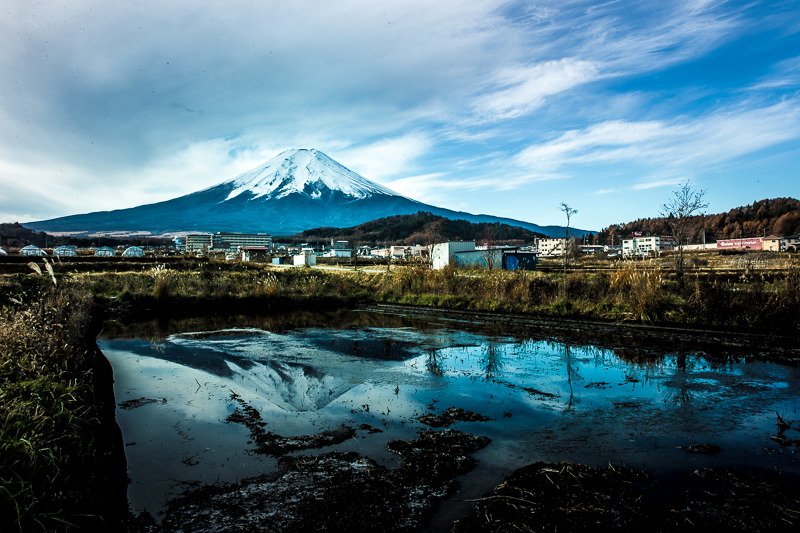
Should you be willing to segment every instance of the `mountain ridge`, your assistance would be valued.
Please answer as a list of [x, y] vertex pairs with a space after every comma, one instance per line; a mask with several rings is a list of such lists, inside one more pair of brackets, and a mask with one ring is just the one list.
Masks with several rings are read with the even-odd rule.
[[[371, 181], [346, 168], [318, 150], [292, 149], [284, 152], [255, 168], [206, 189], [161, 202], [112, 211], [101, 211], [24, 223], [27, 228], [64, 233], [105, 233], [146, 231], [158, 235], [199, 232], [236, 231], [248, 233], [262, 232], [277, 235], [290, 235], [318, 227], [349, 227], [380, 218], [424, 211], [453, 220], [461, 219], [473, 222], [503, 223], [551, 236], [563, 235], [565, 228], [560, 226], [543, 226], [509, 218], [455, 211], [423, 203], [401, 195], [384, 186]], [[570, 229], [571, 234], [583, 234], [585, 230]]]

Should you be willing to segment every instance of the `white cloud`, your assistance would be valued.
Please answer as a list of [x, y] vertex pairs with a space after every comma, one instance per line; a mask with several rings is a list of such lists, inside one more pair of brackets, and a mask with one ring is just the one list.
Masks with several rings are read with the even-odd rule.
[[773, 65], [772, 72], [768, 75], [762, 78], [759, 82], [748, 87], [746, 89], [751, 91], [770, 90], [781, 88], [796, 89], [800, 88], [800, 56], [795, 57], [780, 61]]
[[632, 187], [635, 190], [646, 190], [666, 186], [673, 186], [686, 181], [686, 179], [677, 177], [675, 178], [667, 179], [663, 179], [655, 181], [649, 181], [636, 184]]
[[786, 100], [770, 106], [755, 108], [743, 105], [731, 110], [725, 110], [695, 119], [677, 119], [669, 123], [662, 121], [631, 122], [627, 121], [608, 121], [590, 126], [582, 130], [569, 131], [551, 141], [530, 146], [521, 151], [514, 160], [521, 166], [541, 171], [561, 168], [568, 165], [597, 163], [634, 162], [644, 166], [665, 165], [676, 167], [693, 165], [706, 166], [734, 159], [800, 136], [800, 100]]
[[328, 154], [345, 166], [369, 179], [383, 183], [388, 178], [411, 171], [415, 166], [418, 159], [428, 153], [432, 146], [433, 142], [427, 135], [418, 133], [411, 133], [403, 136], [391, 138], [385, 138], [367, 145], [338, 150], [335, 154]]
[[567, 58], [556, 61], [550, 61], [527, 67], [509, 68], [496, 72], [490, 83], [500, 89], [479, 97], [473, 104], [478, 116], [492, 120], [500, 120], [516, 117], [530, 112], [543, 105], [545, 98], [568, 90], [578, 85], [589, 82], [598, 76], [599, 68], [596, 63], [572, 58]]

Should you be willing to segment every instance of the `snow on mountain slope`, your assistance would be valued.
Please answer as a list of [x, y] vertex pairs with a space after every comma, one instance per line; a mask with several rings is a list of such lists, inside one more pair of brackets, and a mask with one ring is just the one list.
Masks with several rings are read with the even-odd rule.
[[230, 200], [246, 192], [252, 193], [252, 199], [265, 197], [271, 199], [279, 199], [294, 193], [304, 194], [314, 199], [320, 198], [326, 189], [339, 191], [347, 196], [362, 199], [378, 194], [397, 196], [401, 195], [381, 185], [367, 179], [339, 164], [323, 153], [316, 150], [294, 149], [285, 151], [258, 167], [223, 183], [232, 183], [233, 189], [224, 201]]

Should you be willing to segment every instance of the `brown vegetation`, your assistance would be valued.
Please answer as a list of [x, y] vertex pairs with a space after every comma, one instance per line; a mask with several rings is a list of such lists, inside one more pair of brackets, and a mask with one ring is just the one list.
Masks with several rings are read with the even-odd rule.
[[[776, 198], [757, 201], [750, 205], [731, 209], [728, 213], [692, 216], [686, 232], [692, 243], [701, 243], [703, 230], [708, 240], [744, 237], [760, 237], [771, 234], [783, 236], [800, 234], [800, 200], [792, 198]], [[647, 218], [625, 223], [613, 224], [596, 234], [594, 240], [595, 244], [610, 244], [612, 233], [615, 237], [615, 242], [619, 243], [620, 237], [627, 238], [634, 232], [641, 232], [662, 235], [670, 234], [663, 218]]]

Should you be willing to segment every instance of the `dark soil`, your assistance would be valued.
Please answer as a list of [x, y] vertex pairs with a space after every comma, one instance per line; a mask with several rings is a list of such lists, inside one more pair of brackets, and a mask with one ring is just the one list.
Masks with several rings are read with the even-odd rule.
[[[356, 435], [356, 430], [343, 424], [338, 429], [328, 430], [316, 434], [287, 437], [263, 430], [266, 424], [262, 419], [259, 411], [244, 402], [238, 394], [232, 393], [230, 397], [240, 405], [225, 420], [231, 423], [239, 423], [244, 425], [250, 430], [252, 441], [258, 446], [252, 452], [277, 457], [296, 451], [319, 448], [339, 444]], [[373, 427], [363, 423], [358, 429], [371, 433], [377, 432]]]
[[718, 446], [711, 444], [692, 444], [692, 445], [680, 447], [690, 453], [696, 453], [708, 455], [714, 455], [720, 452], [720, 448]]
[[622, 467], [601, 469], [563, 462], [558, 464], [538, 462], [517, 470], [492, 492], [484, 494], [476, 503], [476, 512], [457, 523], [453, 531], [459, 533], [473, 532], [538, 531], [595, 531], [632, 529], [644, 523], [640, 492], [632, 487], [632, 482], [646, 480], [647, 476]]
[[278, 474], [255, 477], [236, 484], [209, 486], [189, 491], [170, 503], [163, 521], [163, 531], [223, 532], [232, 531], [253, 532], [257, 531], [286, 532], [323, 530], [357, 532], [416, 531], [424, 525], [439, 502], [455, 490], [455, 477], [471, 470], [475, 466], [471, 454], [487, 445], [490, 439], [445, 429], [441, 432], [425, 431], [414, 441], [392, 441], [388, 447], [403, 458], [400, 468], [391, 470], [353, 452], [332, 452], [317, 456], [297, 456], [281, 458], [286, 469]]
[[426, 425], [437, 428], [444, 427], [448, 427], [456, 422], [483, 422], [492, 420], [491, 418], [479, 414], [473, 411], [455, 407], [451, 407], [440, 414], [428, 414], [417, 417], [417, 420]]
[[146, 405], [156, 403], [162, 403], [167, 404], [167, 398], [158, 399], [148, 398], [141, 397], [143, 398], [134, 399], [121, 402], [118, 405], [119, 409], [128, 410], [140, 407]]
[[622, 467], [599, 469], [564, 462], [556, 464], [539, 462], [519, 469], [492, 491], [485, 494], [475, 502], [475, 512], [455, 524], [453, 533], [537, 531], [642, 531], [667, 532], [700, 531], [782, 532], [797, 531], [800, 526], [800, 502], [797, 498], [797, 487], [775, 472], [767, 472], [754, 475], [734, 469], [701, 469], [692, 472], [678, 483], [672, 494], [651, 494], [656, 484], [644, 475]]

